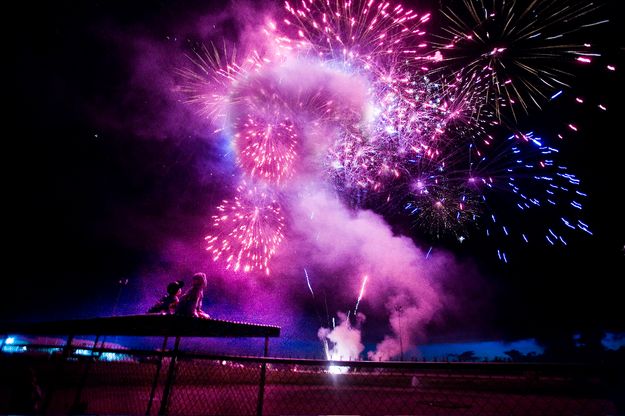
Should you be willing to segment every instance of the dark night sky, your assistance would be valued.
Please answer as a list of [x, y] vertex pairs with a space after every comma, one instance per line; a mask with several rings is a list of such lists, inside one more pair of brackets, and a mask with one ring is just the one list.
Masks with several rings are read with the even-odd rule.
[[[28, 6], [9, 18], [12, 26], [6, 39], [11, 51], [4, 56], [10, 72], [4, 83], [10, 94], [4, 105], [10, 106], [4, 137], [5, 180], [4, 207], [8, 206], [4, 281], [9, 283], [0, 305], [0, 319], [21, 320], [111, 314], [120, 278], [130, 277], [131, 281], [119, 304], [123, 306], [133, 302], [134, 278], [150, 269], [168, 270], [168, 264], [159, 255], [163, 239], [195, 240], [201, 250], [208, 223], [205, 219], [211, 206], [229, 192], [218, 184], [231, 173], [226, 170], [202, 177], [200, 167], [215, 158], [212, 145], [199, 134], [177, 137], [172, 129], [152, 139], [149, 132], [158, 128], [159, 107], [172, 104], [133, 80], [134, 47], [127, 41], [135, 36], [167, 41], [173, 24], [221, 7], [218, 2], [132, 1], [64, 1]], [[606, 54], [600, 61], [617, 65], [619, 71], [611, 75], [592, 66], [578, 68], [575, 89], [608, 104], [608, 113], [587, 112], [563, 106], [533, 118], [532, 125], [544, 123], [546, 132], [555, 125], [553, 121], [571, 118], [580, 126], [580, 133], [564, 147], [565, 159], [576, 171], [590, 197], [585, 213], [595, 235], [572, 239], [566, 249], [532, 246], [518, 254], [513, 265], [500, 264], [480, 238], [450, 248], [458, 257], [475, 260], [488, 285], [484, 290], [495, 294], [486, 337], [512, 338], [543, 335], [557, 330], [568, 331], [595, 329], [625, 331], [621, 282], [625, 274], [625, 222], [623, 214], [623, 157], [625, 149], [622, 126], [624, 53], [623, 46], [625, 20], [613, 0], [600, 12], [613, 19], [609, 27], [598, 28], [592, 37]], [[146, 128], [140, 133], [129, 126], [130, 121]], [[197, 226], [191, 226], [188, 218], [197, 218]], [[482, 289], [474, 288], [475, 297]]]

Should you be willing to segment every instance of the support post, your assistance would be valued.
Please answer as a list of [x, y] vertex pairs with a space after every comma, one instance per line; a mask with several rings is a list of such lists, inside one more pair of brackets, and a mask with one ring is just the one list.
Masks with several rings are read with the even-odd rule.
[[79, 382], [76, 393], [75, 398], [70, 411], [71, 414], [78, 414], [85, 413], [86, 409], [80, 409], [80, 401], [83, 389], [87, 379], [89, 370], [92, 362], [95, 358], [96, 348], [100, 337], [101, 336], [97, 335], [94, 342], [90, 356], [84, 367], [83, 373]]
[[[265, 360], [264, 360], [261, 365], [260, 379], [257, 406], [257, 416], [262, 416], [263, 412], [263, 408], [264, 394], [266, 379], [266, 366], [267, 364]], [[268, 355], [269, 337], [265, 337], [264, 346], [264, 353], [263, 357], [267, 359]]]
[[171, 358], [162, 398], [159, 413], [159, 415], [167, 415], [168, 409], [168, 404], [169, 398], [173, 385], [175, 373], [175, 369], [181, 336], [177, 335], [175, 340], [174, 347]]
[[155, 376], [152, 385], [148, 404], [145, 415], [149, 416], [152, 407], [155, 394], [158, 384], [158, 380], [160, 376], [160, 372], [162, 367], [162, 363], [165, 351], [167, 347], [168, 337], [169, 336], [165, 336], [163, 342], [157, 365]]
[[69, 335], [67, 339], [66, 345], [64, 346], [63, 351], [58, 363], [54, 372], [54, 376], [47, 387], [46, 392], [41, 410], [41, 414], [46, 414], [52, 399], [52, 394], [54, 390], [54, 384], [52, 383], [58, 382], [61, 373], [61, 369], [64, 363], [65, 363], [71, 352], [74, 335]]

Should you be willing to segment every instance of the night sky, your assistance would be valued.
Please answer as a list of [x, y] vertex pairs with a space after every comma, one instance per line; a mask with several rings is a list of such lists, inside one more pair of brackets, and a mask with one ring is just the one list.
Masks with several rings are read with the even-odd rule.
[[[122, 1], [55, 2], [23, 5], [18, 14], [6, 16], [11, 26], [5, 41], [11, 51], [4, 56], [9, 68], [4, 87], [9, 90], [4, 138], [5, 179], [4, 206], [8, 207], [3, 300], [0, 307], [1, 320], [41, 320], [140, 312], [159, 295], [168, 280], [190, 277], [198, 269], [211, 273], [216, 267], [204, 253], [204, 237], [209, 231], [212, 208], [235, 191], [235, 165], [224, 156], [225, 140], [212, 137], [210, 127], [187, 105], [162, 92], [174, 85], [161, 75], [181, 64], [190, 43], [204, 40], [198, 27], [225, 10], [226, 2]], [[589, 331], [624, 332], [622, 280], [625, 275], [625, 224], [622, 201], [624, 189], [623, 86], [625, 21], [614, 0], [597, 13], [612, 19], [612, 23], [585, 31], [603, 55], [596, 65], [573, 65], [572, 96], [581, 95], [608, 106], [607, 113], [563, 102], [524, 118], [519, 123], [551, 135], [573, 120], [580, 130], [561, 146], [563, 159], [576, 172], [589, 196], [584, 215], [595, 236], [576, 234], [564, 248], [537, 244], [515, 250], [508, 265], [497, 260], [494, 243], [477, 233], [461, 244], [456, 241], [434, 241], [434, 251], [442, 249], [454, 256], [461, 272], [447, 283], [463, 293], [456, 311], [440, 311], [442, 317], [429, 325], [427, 339], [442, 341], [493, 339], [510, 340]], [[206, 309], [214, 304], [218, 317], [257, 320], [248, 308], [237, 306], [259, 286], [283, 301], [287, 296], [299, 300], [298, 317], [275, 322], [291, 328], [286, 335], [298, 340], [294, 328], [303, 326], [303, 340], [315, 340], [320, 301], [312, 302], [302, 274], [298, 283], [284, 287], [265, 278], [255, 282], [220, 272], [220, 278], [211, 281], [206, 296]], [[365, 340], [374, 342], [384, 334], [386, 321], [372, 317]], [[233, 40], [238, 34], [235, 20], [221, 21], [223, 37]], [[330, 309], [348, 308], [352, 299], [342, 295], [330, 299]], [[398, 234], [415, 231], [390, 214], [387, 219]], [[427, 238], [415, 237], [416, 246], [426, 251], [431, 246]], [[615, 64], [617, 72], [605, 72], [605, 64]], [[129, 278], [125, 287], [118, 282]]]

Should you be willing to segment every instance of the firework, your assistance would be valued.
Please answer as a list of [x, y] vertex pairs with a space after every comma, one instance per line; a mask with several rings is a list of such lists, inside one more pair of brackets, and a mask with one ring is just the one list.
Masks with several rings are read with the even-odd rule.
[[[292, 4], [286, 1], [285, 8], [289, 15], [282, 20], [285, 26], [283, 35], [274, 38], [279, 47], [290, 52], [294, 49], [327, 61], [336, 61], [374, 71], [386, 72], [398, 62], [423, 56], [422, 48], [426, 45], [418, 39], [427, 33], [419, 27], [430, 19], [430, 14], [420, 14], [399, 4], [394, 4], [388, 1], [367, 0], [363, 1], [302, 1]], [[275, 31], [274, 23], [271, 28]]]
[[[559, 150], [532, 132], [512, 134], [489, 152], [489, 157], [476, 158], [473, 169], [472, 184], [478, 191], [486, 205], [489, 200], [505, 197], [505, 201], [512, 209], [502, 212], [498, 215], [492, 213], [486, 217], [485, 226], [487, 235], [500, 241], [511, 240], [518, 243], [541, 242], [551, 245], [567, 245], [567, 234], [573, 231], [593, 234], [582, 218], [582, 209], [587, 196], [580, 188], [581, 181], [570, 170], [558, 160]], [[531, 234], [520, 227], [524, 215], [532, 220], [532, 213], [540, 210], [542, 227], [534, 227], [535, 231]]]
[[296, 154], [295, 149], [297, 142], [297, 136], [293, 122], [287, 118], [272, 123], [258, 118], [257, 114], [248, 114], [243, 119], [240, 126], [234, 136], [235, 142], [239, 157], [238, 161], [245, 174], [254, 179], [279, 184], [291, 175]]
[[223, 125], [227, 116], [228, 107], [235, 100], [232, 96], [231, 89], [233, 84], [253, 73], [258, 72], [266, 61], [262, 59], [257, 51], [241, 59], [237, 54], [237, 48], [228, 49], [225, 44], [220, 50], [213, 44], [209, 50], [204, 44], [187, 56], [191, 65], [176, 70], [181, 79], [180, 91], [187, 97], [186, 102], [195, 106], [199, 109], [199, 114], [208, 117], [217, 125]]
[[[585, 196], [576, 177], [557, 159], [558, 149], [533, 133], [518, 133], [517, 118], [563, 96], [571, 78], [565, 66], [590, 63], [595, 57], [587, 44], [577, 40], [578, 29], [602, 22], [581, 23], [596, 10], [592, 4], [569, 5], [559, 0], [522, 2], [493, 0], [463, 1], [462, 7], [444, 7], [442, 12], [448, 23], [439, 34], [428, 36], [423, 27], [431, 16], [388, 1], [367, 0], [341, 1], [305, 0], [285, 3], [284, 13], [260, 27], [266, 45], [243, 56], [211, 48], [190, 55], [190, 67], [180, 70], [185, 94], [231, 142], [244, 183], [234, 198], [217, 207], [213, 233], [207, 237], [209, 253], [233, 270], [269, 272], [269, 262], [283, 239], [284, 219], [277, 195], [294, 190], [301, 171], [333, 186], [339, 196], [353, 208], [411, 217], [415, 232], [440, 238], [449, 234], [461, 242], [475, 229], [482, 228], [490, 237], [566, 245], [565, 231], [592, 232], [580, 216]], [[525, 232], [515, 216], [540, 209], [548, 211], [558, 224], [546, 223], [540, 239]], [[508, 205], [515, 218], [507, 221], [493, 207]], [[507, 252], [501, 247], [497, 256], [507, 263]], [[567, 120], [569, 131], [578, 132], [578, 125]], [[596, 104], [600, 111], [608, 110], [603, 103]], [[515, 132], [507, 139], [502, 132]]]
[[438, 70], [461, 78], [467, 89], [471, 91], [472, 99], [476, 107], [493, 108], [500, 117], [505, 109], [515, 117], [519, 109], [526, 114], [532, 106], [539, 108], [551, 94], [561, 88], [570, 86], [568, 82], [572, 77], [568, 66], [575, 61], [586, 63], [595, 55], [586, 43], [575, 37], [577, 31], [601, 22], [584, 22], [597, 8], [596, 4], [585, 2], [568, 2], [557, 0], [539, 1], [463, 0], [460, 7], [448, 6], [443, 8], [442, 13], [448, 23], [443, 29], [443, 34], [437, 36], [438, 40], [434, 42], [444, 59]]
[[278, 202], [269, 192], [261, 190], [256, 187], [249, 187], [244, 183], [237, 189], [238, 195], [231, 201], [224, 201], [217, 209], [218, 213], [213, 216], [213, 226], [215, 233], [206, 237], [208, 251], [215, 261], [223, 258], [226, 264], [226, 268], [235, 271], [251, 272], [258, 271], [270, 274], [269, 261], [275, 253], [283, 238], [284, 219]]

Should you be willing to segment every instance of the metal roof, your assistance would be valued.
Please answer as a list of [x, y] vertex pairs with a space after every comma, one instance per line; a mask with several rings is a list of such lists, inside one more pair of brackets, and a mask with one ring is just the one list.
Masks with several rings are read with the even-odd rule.
[[173, 315], [143, 314], [145, 315], [136, 315], [40, 322], [0, 322], [0, 333], [9, 334], [58, 335], [109, 335], [132, 336], [175, 336], [198, 337], [279, 337], [281, 328], [277, 326], [212, 319], [204, 319]]

